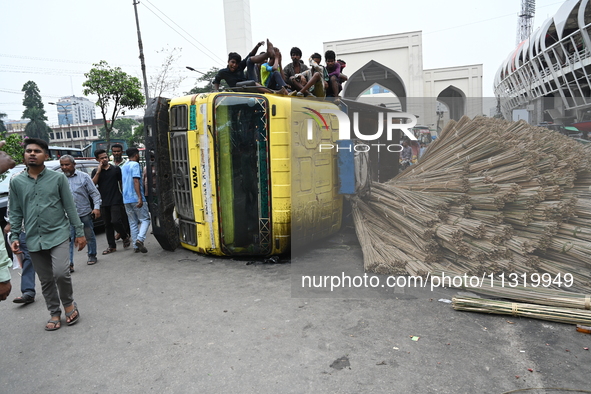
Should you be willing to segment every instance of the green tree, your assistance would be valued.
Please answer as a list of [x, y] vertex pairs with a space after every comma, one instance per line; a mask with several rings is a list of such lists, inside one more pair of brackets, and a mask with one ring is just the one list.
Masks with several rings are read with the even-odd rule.
[[23, 118], [30, 120], [25, 128], [25, 132], [29, 137], [42, 139], [49, 142], [49, 133], [51, 130], [46, 123], [47, 119], [38, 86], [34, 81], [28, 81], [23, 86], [22, 91], [25, 92], [23, 101], [23, 105], [27, 108], [23, 112]]
[[128, 140], [128, 146], [139, 146], [140, 144], [144, 144], [145, 139], [144, 134], [144, 124], [142, 123], [135, 127], [133, 133], [132, 137]]
[[[19, 134], [14, 133], [7, 136], [3, 139], [7, 142], [1, 150], [6, 151], [15, 161], [17, 165], [24, 162], [24, 158], [23, 156], [24, 152], [23, 145], [23, 141]], [[4, 180], [8, 173], [3, 173], [5, 174], [0, 174], [0, 181]]]
[[9, 154], [13, 158], [17, 164], [23, 163], [24, 159], [23, 155], [24, 151], [23, 145], [25, 143], [19, 134], [14, 133], [9, 135], [5, 138], [6, 143], [2, 150]]
[[107, 142], [107, 152], [110, 148], [110, 135], [119, 114], [125, 109], [133, 109], [141, 107], [145, 104], [145, 99], [142, 93], [140, 80], [122, 71], [120, 67], [110, 67], [106, 61], [103, 60], [93, 65], [95, 66], [84, 76], [88, 79], [83, 83], [84, 91], [84, 95], [96, 95], [98, 98], [96, 105], [100, 107], [105, 129], [105, 138]]
[[33, 109], [41, 109], [41, 116], [46, 120], [44, 107], [38, 86], [34, 81], [27, 81], [23, 86], [22, 91], [25, 92], [23, 104], [26, 108], [23, 113], [22, 118], [25, 119], [33, 119], [33, 116], [39, 117], [39, 113], [37, 111], [34, 115], [29, 113]]
[[[132, 119], [126, 118], [116, 119], [112, 132], [111, 137], [119, 139], [124, 139], [128, 141], [133, 138], [133, 128], [139, 124], [138, 122]], [[105, 127], [101, 127], [99, 134], [99, 138], [106, 139], [106, 131]]]
[[[197, 80], [197, 85], [192, 89], [186, 93], [188, 95], [202, 93], [208, 93], [213, 90], [213, 86], [212, 82], [219, 70], [217, 67], [212, 67], [210, 70], [200, 76]], [[228, 87], [225, 80], [221, 80], [220, 86], [226, 88]], [[203, 84], [204, 81], [206, 86], [198, 86]]]
[[5, 113], [1, 113], [0, 111], [0, 134], [3, 135], [5, 134], [7, 130], [5, 126], [4, 121], [3, 119], [7, 117], [7, 114]]

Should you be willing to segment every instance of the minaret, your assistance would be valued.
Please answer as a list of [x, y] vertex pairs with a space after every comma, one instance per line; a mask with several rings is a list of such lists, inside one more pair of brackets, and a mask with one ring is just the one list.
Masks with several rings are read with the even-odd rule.
[[237, 52], [244, 58], [253, 49], [252, 38], [249, 0], [224, 0], [224, 12], [226, 43], [226, 52]]

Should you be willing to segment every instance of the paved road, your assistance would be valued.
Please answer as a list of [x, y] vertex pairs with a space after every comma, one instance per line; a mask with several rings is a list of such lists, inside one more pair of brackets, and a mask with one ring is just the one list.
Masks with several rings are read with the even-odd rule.
[[[439, 299], [452, 299], [455, 289], [346, 289], [332, 293], [324, 288], [301, 289], [301, 275], [335, 274], [362, 275], [361, 250], [347, 232], [275, 265], [258, 261], [206, 257], [182, 249], [175, 252], [162, 251], [152, 236], [147, 241], [148, 255], [121, 249], [107, 257], [100, 256], [98, 265], [87, 266], [81, 253], [73, 276], [75, 295], [82, 316], [79, 324], [52, 332], [42, 330], [48, 315], [38, 286], [37, 302], [22, 307], [7, 301], [0, 304], [0, 333], [2, 340], [0, 363], [0, 393], [146, 393], [498, 393], [533, 387], [591, 389], [591, 351], [591, 335], [577, 333], [572, 326], [528, 319], [458, 312]], [[20, 294], [18, 270], [13, 272], [13, 297]], [[106, 247], [104, 235], [99, 234], [99, 251]]]

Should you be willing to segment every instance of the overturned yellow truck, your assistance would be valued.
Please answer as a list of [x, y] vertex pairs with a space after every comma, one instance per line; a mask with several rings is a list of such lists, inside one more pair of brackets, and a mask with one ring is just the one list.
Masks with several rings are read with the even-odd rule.
[[[222, 92], [180, 97], [172, 99], [156, 98], [149, 103], [145, 119], [145, 131], [148, 198], [155, 238], [165, 250], [174, 250], [179, 244], [185, 248], [205, 254], [233, 256], [266, 256], [280, 254], [297, 245], [304, 245], [340, 231], [343, 215], [343, 195], [355, 193], [355, 153], [365, 152], [370, 159], [374, 179], [388, 179], [398, 172], [398, 154], [396, 148], [370, 151], [359, 149], [353, 140], [345, 138], [350, 130], [343, 130], [344, 112], [356, 108], [356, 122], [361, 112], [364, 126], [373, 131], [383, 126], [384, 108], [364, 105], [345, 100], [338, 106], [330, 102], [276, 95], [245, 92]], [[399, 146], [400, 129], [383, 137], [389, 137], [388, 144]]]

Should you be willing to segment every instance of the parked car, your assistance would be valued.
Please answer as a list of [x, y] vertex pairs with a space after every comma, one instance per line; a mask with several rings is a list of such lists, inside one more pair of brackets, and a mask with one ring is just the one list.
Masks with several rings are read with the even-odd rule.
[[[0, 181], [0, 225], [3, 229], [6, 225], [6, 221], [5, 219], [8, 201], [8, 197], [9, 183], [12, 176], [24, 170], [26, 165], [21, 164], [1, 175], [0, 177], [4, 177]], [[99, 163], [93, 159], [75, 159], [76, 165], [76, 170], [83, 171], [91, 175], [92, 170], [98, 167]], [[61, 172], [59, 160], [51, 160], [44, 163], [47, 168]], [[101, 217], [93, 221], [95, 228], [100, 228], [104, 226], [104, 222], [102, 217]]]

